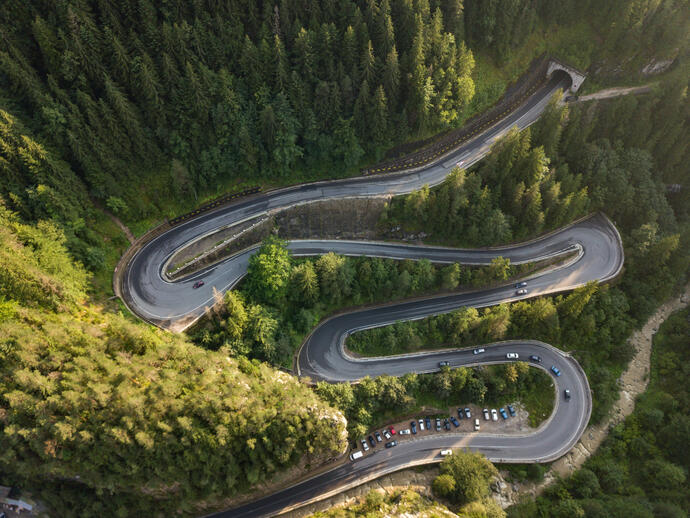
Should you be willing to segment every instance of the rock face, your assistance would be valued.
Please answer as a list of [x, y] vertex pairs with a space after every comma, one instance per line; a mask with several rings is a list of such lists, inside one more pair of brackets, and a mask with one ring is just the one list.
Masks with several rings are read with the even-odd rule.
[[261, 241], [273, 232], [285, 239], [374, 239], [378, 237], [377, 224], [391, 197], [385, 197], [352, 198], [329, 200], [307, 203], [280, 210], [244, 223], [223, 228], [178, 251], [169, 262], [170, 268], [167, 273], [172, 280], [189, 275], [204, 267], [217, 262]]
[[673, 59], [661, 60], [652, 59], [649, 63], [642, 68], [641, 73], [644, 76], [648, 76], [660, 74], [668, 70], [674, 61]]
[[389, 200], [389, 197], [377, 197], [373, 198], [356, 198], [320, 201], [296, 206], [280, 212], [273, 215], [273, 222], [280, 236], [287, 239], [304, 239], [308, 238], [331, 239], [372, 239], [376, 237], [376, 229], [379, 219]]

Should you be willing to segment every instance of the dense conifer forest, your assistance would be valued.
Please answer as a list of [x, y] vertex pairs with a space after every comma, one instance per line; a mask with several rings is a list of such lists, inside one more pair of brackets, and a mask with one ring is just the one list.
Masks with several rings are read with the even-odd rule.
[[[279, 0], [164, 0], [6, 0], [0, 4], [0, 484], [25, 487], [57, 516], [198, 515], [279, 476], [311, 468], [344, 451], [350, 434], [361, 434], [385, 410], [405, 412], [423, 389], [442, 399], [506, 397], [539, 385], [528, 373], [452, 371], [420, 378], [369, 380], [357, 388], [322, 385], [313, 390], [276, 367], [289, 365], [296, 346], [322, 317], [340, 308], [508, 279], [516, 271], [503, 261], [484, 269], [328, 256], [295, 260], [278, 240], [267, 240], [239, 289], [228, 294], [212, 316], [187, 335], [173, 335], [144, 324], [108, 298], [113, 266], [129, 243], [104, 210], [120, 218], [139, 235], [155, 222], [181, 214], [209, 197], [243, 186], [270, 186], [351, 175], [380, 159], [389, 148], [454, 128], [491, 106], [536, 57], [547, 51], [589, 73], [586, 88], [653, 81], [650, 94], [564, 106], [554, 99], [539, 123], [523, 133], [510, 132], [476, 168], [455, 171], [442, 186], [392, 200], [379, 226], [428, 233], [428, 242], [481, 247], [534, 237], [594, 210], [604, 210], [621, 228], [627, 268], [615, 286], [495, 308], [452, 333], [428, 322], [381, 329], [379, 339], [410, 349], [433, 343], [464, 343], [522, 335], [550, 340], [566, 349], [584, 341], [580, 357], [595, 388], [595, 420], [606, 414], [617, 391], [616, 379], [630, 357], [625, 338], [687, 278], [690, 241], [688, 54], [690, 10], [686, 0], [508, 0]], [[654, 516], [681, 516], [688, 511], [686, 459], [665, 439], [688, 442], [682, 393], [660, 378], [675, 376], [670, 365], [684, 360], [677, 335], [684, 325], [676, 316], [654, 365], [653, 389], [632, 421], [623, 425], [580, 475], [514, 515], [603, 516], [622, 501], [628, 510], [637, 502]], [[643, 487], [659, 470], [675, 487]], [[657, 440], [639, 429], [669, 421]], [[627, 454], [640, 462], [644, 471], [636, 475]], [[642, 71], [659, 65], [665, 72], [657, 77]], [[661, 417], [653, 402], [662, 401]]]

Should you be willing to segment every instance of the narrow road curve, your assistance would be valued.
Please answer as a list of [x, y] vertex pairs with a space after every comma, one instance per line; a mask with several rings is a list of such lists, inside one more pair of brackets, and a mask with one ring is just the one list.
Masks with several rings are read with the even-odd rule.
[[[561, 456], [577, 442], [591, 414], [591, 398], [586, 376], [576, 361], [548, 344], [529, 340], [487, 345], [485, 354], [474, 356], [466, 349], [383, 358], [354, 359], [344, 351], [344, 338], [355, 330], [452, 311], [462, 306], [480, 307], [572, 289], [591, 281], [606, 281], [618, 275], [624, 262], [621, 240], [614, 226], [604, 215], [598, 214], [530, 242], [497, 249], [467, 250], [370, 242], [311, 240], [288, 243], [294, 255], [313, 255], [333, 251], [343, 254], [417, 259], [426, 258], [433, 261], [486, 264], [498, 255], [510, 258], [512, 263], [522, 263], [578, 251], [577, 257], [562, 266], [530, 277], [528, 294], [517, 296], [513, 285], [479, 291], [438, 296], [360, 310], [331, 318], [320, 325], [304, 343], [297, 358], [298, 372], [315, 380], [354, 381], [364, 376], [401, 375], [410, 372], [430, 372], [438, 370], [438, 361], [449, 361], [453, 367], [505, 362], [508, 351], [518, 353], [523, 360], [536, 353], [544, 362], [533, 366], [545, 369], [557, 364], [563, 374], [555, 380], [558, 399], [553, 415], [539, 430], [527, 435], [503, 435], [476, 433], [442, 433], [400, 443], [399, 447], [379, 451], [354, 463], [346, 464], [263, 499], [213, 516], [265, 516], [279, 513], [396, 470], [413, 465], [439, 461], [438, 450], [448, 447], [471, 447], [497, 462], [548, 462]], [[253, 247], [177, 282], [169, 282], [163, 275], [163, 266], [177, 250], [219, 228], [263, 215], [267, 211], [318, 200], [408, 193], [425, 185], [438, 185], [456, 165], [467, 167], [484, 157], [493, 142], [512, 127], [525, 128], [538, 119], [554, 92], [570, 86], [570, 78], [558, 73], [515, 111], [440, 161], [423, 169], [386, 175], [307, 184], [274, 191], [202, 215], [170, 229], [143, 246], [126, 265], [119, 289], [126, 304], [136, 315], [163, 328], [180, 332], [202, 316], [215, 300], [215, 294], [232, 288], [246, 273], [248, 261], [257, 248]], [[202, 277], [206, 285], [194, 291], [191, 285]], [[562, 391], [569, 387], [573, 398], [562, 401]]]
[[[214, 290], [225, 292], [237, 283], [246, 267], [251, 250], [212, 266], [177, 282], [168, 282], [162, 274], [162, 268], [174, 253], [195, 240], [220, 228], [263, 215], [268, 211], [320, 200], [409, 193], [426, 185], [432, 186], [441, 183], [457, 164], [468, 167], [485, 156], [493, 142], [513, 127], [524, 128], [536, 121], [555, 92], [569, 88], [570, 78], [565, 74], [555, 74], [553, 78], [526, 100], [521, 107], [438, 162], [420, 170], [299, 185], [266, 193], [207, 213], [176, 226], [144, 245], [125, 266], [119, 288], [123, 301], [131, 311], [143, 319], [160, 327], [174, 331], [182, 331], [206, 313], [206, 308], [214, 304]], [[192, 284], [202, 277], [206, 283], [202, 289], [192, 290]]]
[[[600, 213], [530, 242], [491, 250], [462, 250], [387, 244], [377, 249], [375, 243], [358, 244], [369, 254], [403, 258], [428, 256], [436, 261], [449, 260], [474, 264], [485, 263], [500, 255], [520, 263], [542, 256], [554, 256], [576, 250], [581, 253], [564, 265], [527, 278], [529, 293], [518, 296], [513, 284], [484, 290], [431, 297], [359, 310], [335, 316], [322, 322], [305, 341], [298, 354], [297, 363], [298, 373], [315, 381], [346, 382], [384, 374], [398, 376], [411, 372], [424, 373], [439, 371], [439, 362], [447, 360], [452, 368], [505, 363], [507, 353], [516, 353], [526, 362], [533, 354], [542, 358], [540, 363], [530, 362], [531, 366], [549, 371], [552, 365], [557, 366], [562, 375], [553, 377], [556, 394], [556, 406], [550, 418], [533, 433], [520, 435], [444, 432], [401, 442], [393, 449], [381, 449], [355, 462], [341, 466], [284, 490], [238, 508], [211, 515], [215, 518], [270, 516], [310, 503], [391, 472], [419, 464], [440, 462], [440, 449], [467, 448], [483, 453], [492, 462], [528, 463], [552, 462], [568, 452], [578, 441], [588, 423], [592, 407], [591, 394], [586, 375], [576, 360], [551, 345], [532, 340], [512, 341], [486, 345], [484, 354], [474, 355], [471, 349], [449, 350], [373, 358], [353, 358], [344, 348], [345, 338], [354, 331], [448, 312], [463, 306], [484, 307], [528, 297], [550, 294], [575, 288], [591, 281], [605, 282], [620, 274], [624, 258], [620, 236], [610, 220]], [[319, 253], [319, 248], [304, 248], [301, 241], [298, 253]], [[571, 399], [566, 401], [563, 395], [565, 389], [570, 389]]]

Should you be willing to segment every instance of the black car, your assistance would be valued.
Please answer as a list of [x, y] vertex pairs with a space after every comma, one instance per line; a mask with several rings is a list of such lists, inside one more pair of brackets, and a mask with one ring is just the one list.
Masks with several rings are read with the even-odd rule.
[[386, 448], [391, 448], [396, 446], [397, 445], [397, 441], [394, 440], [394, 441], [387, 442], [385, 445]]
[[459, 422], [455, 417], [451, 416], [450, 420], [455, 427], [459, 427], [460, 423]]
[[539, 356], [535, 355], [531, 355], [530, 358], [530, 360], [537, 363], [541, 363], [542, 362], [542, 358]]
[[375, 438], [376, 438], [377, 442], [382, 442], [382, 438], [380, 433], [377, 430], [374, 434]]
[[450, 423], [448, 419], [446, 419], [448, 418], [444, 419], [444, 428], [446, 431], [450, 431]]
[[369, 435], [368, 438], [368, 440], [371, 446], [374, 447], [376, 446], [376, 442], [372, 435]]
[[569, 389], [565, 389], [564, 392], [564, 396], [566, 400], [569, 400], [571, 397], [570, 391]]
[[457, 410], [458, 416], [461, 419], [465, 418], [464, 417], [464, 413], [462, 408], [458, 408]]
[[426, 417], [425, 420], [426, 429], [430, 431], [431, 431], [431, 419], [428, 417]]
[[410, 426], [412, 434], [417, 434], [417, 426], [415, 421], [411, 421]]

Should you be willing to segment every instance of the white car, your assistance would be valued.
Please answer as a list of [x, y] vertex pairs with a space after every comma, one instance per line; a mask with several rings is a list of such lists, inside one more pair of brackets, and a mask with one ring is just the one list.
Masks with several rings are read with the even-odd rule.
[[498, 413], [496, 409], [491, 409], [491, 414], [493, 422], [494, 421], [498, 421]]
[[507, 359], [517, 359], [519, 358], [519, 354], [517, 353], [507, 353], [506, 356]]
[[444, 449], [446, 450], [441, 450], [440, 453], [441, 456], [445, 456], [452, 455], [452, 453], [453, 453], [451, 449]]
[[516, 290], [516, 295], [524, 295], [528, 293], [528, 290], [523, 288], [521, 289]]
[[487, 408], [484, 408], [483, 411], [483, 415], [485, 420], [490, 420], [490, 417], [489, 412]]
[[401, 435], [410, 435], [411, 433], [410, 429], [404, 429], [397, 432]]
[[480, 429], [479, 419], [477, 418], [475, 418], [474, 423], [474, 429], [475, 431], [479, 431]]
[[424, 431], [425, 429], [424, 421], [423, 419], [419, 419], [418, 422], [420, 431]]
[[485, 349], [483, 348], [477, 348], [479, 349], [474, 349], [473, 352], [474, 355], [480, 354], [485, 352]]

